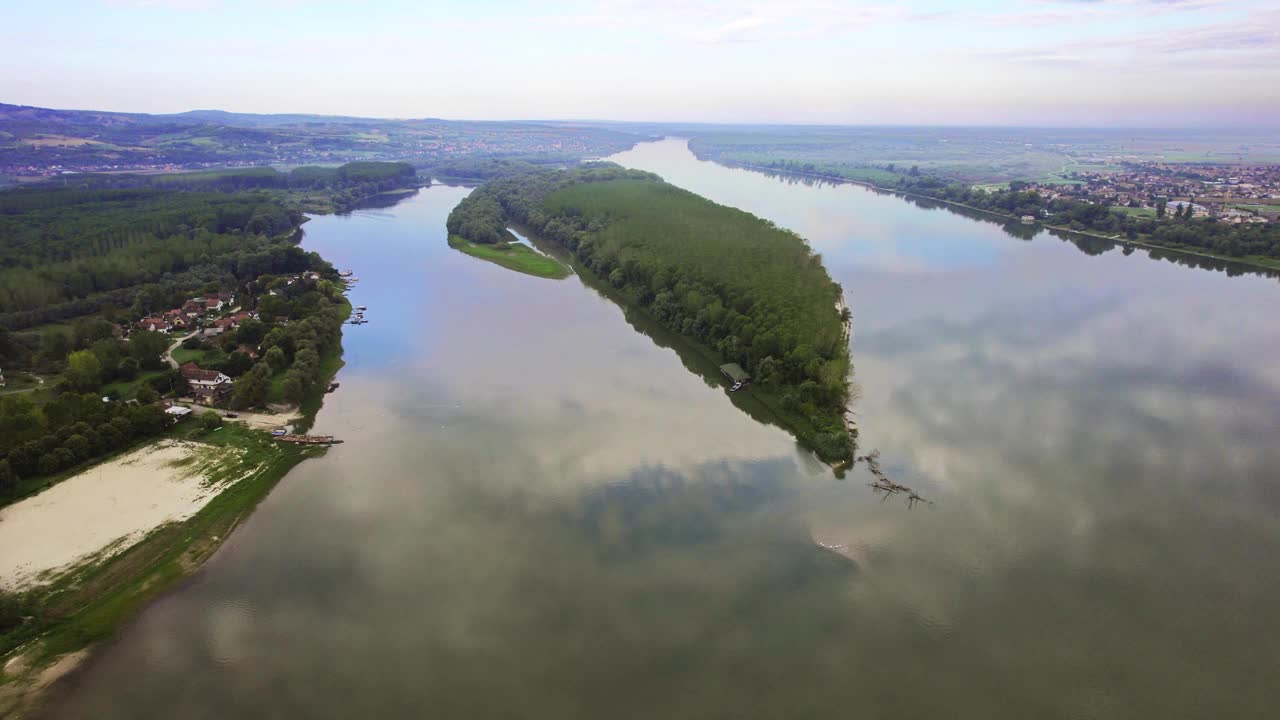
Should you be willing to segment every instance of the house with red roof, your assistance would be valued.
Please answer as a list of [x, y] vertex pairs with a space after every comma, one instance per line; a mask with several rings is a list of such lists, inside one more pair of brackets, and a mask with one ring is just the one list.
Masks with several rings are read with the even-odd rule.
[[170, 330], [170, 326], [164, 318], [158, 317], [147, 317], [137, 322], [140, 329], [157, 332], [166, 332]]
[[181, 366], [180, 371], [187, 384], [192, 396], [199, 402], [210, 404], [216, 403], [228, 394], [232, 390], [233, 382], [230, 377], [219, 371], [199, 368], [193, 361]]

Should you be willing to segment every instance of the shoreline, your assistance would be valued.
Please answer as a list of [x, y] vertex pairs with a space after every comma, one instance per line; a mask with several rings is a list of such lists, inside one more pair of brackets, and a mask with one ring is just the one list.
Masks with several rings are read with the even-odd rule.
[[[877, 192], [899, 196], [916, 198], [988, 215], [1008, 221], [1020, 222], [1016, 216], [895, 188], [887, 188], [867, 181], [822, 174], [778, 169], [739, 162], [701, 157], [694, 153], [697, 159], [722, 165], [726, 167], [746, 169], [761, 172], [825, 180], [835, 183], [858, 185]], [[1169, 246], [1142, 240], [1132, 240], [1116, 236], [1104, 235], [1093, 231], [1073, 229], [1037, 221], [1033, 227], [1037, 226], [1060, 233], [1107, 241], [1119, 246], [1132, 245], [1149, 249], [1204, 258], [1220, 262], [1244, 266], [1252, 270], [1280, 272], [1280, 260], [1270, 262], [1230, 257], [1178, 246]]]
[[98, 644], [110, 638], [156, 598], [180, 586], [210, 559], [238, 526], [295, 466], [307, 459], [324, 455], [325, 448], [276, 443], [267, 432], [228, 422], [216, 431], [204, 431], [193, 424], [175, 426], [175, 432], [134, 452], [154, 452], [156, 446], [176, 440], [224, 449], [219, 463], [204, 470], [211, 481], [236, 475], [238, 479], [225, 483], [191, 517], [154, 526], [137, 541], [103, 557], [92, 554], [63, 569], [53, 582], [24, 590], [24, 596], [43, 616], [28, 619], [32, 626], [5, 655], [0, 690], [0, 716], [21, 718], [38, 709], [50, 689], [93, 656]]
[[[686, 368], [707, 379], [714, 379], [717, 387], [728, 388], [718, 367], [723, 360], [714, 349], [663, 324], [645, 308], [634, 302], [581, 262], [567, 248], [528, 232], [531, 241], [540, 242], [566, 255], [572, 268], [584, 285], [617, 305], [623, 312], [624, 318], [634, 329], [647, 336], [661, 347], [669, 347], [679, 355]], [[844, 415], [841, 420], [853, 448], [850, 460], [824, 461], [806, 438], [816, 430], [811, 420], [803, 415], [788, 412], [781, 407], [781, 398], [757, 385], [749, 385], [744, 392], [726, 392], [731, 404], [758, 421], [776, 426], [791, 435], [797, 444], [821, 463], [830, 467], [839, 478], [852, 463], [852, 458], [856, 453], [858, 430], [850, 427]], [[682, 349], [698, 361], [703, 367], [695, 369], [687, 362]], [[643, 328], [636, 322], [636, 318], [642, 318], [648, 326]], [[847, 332], [851, 332], [851, 321], [843, 321]], [[654, 336], [655, 331], [665, 336], [665, 343]], [[852, 358], [850, 353], [850, 370], [852, 373]]]
[[[230, 420], [215, 430], [203, 430], [189, 420], [152, 439], [106, 457], [64, 478], [65, 483], [138, 453], [152, 452], [174, 440], [230, 449], [217, 467], [208, 470], [215, 477], [237, 474], [238, 480], [218, 483], [218, 488], [193, 515], [153, 526], [133, 542], [112, 552], [110, 546], [59, 569], [56, 578], [47, 584], [23, 588], [15, 594], [34, 612], [0, 652], [0, 717], [23, 718], [39, 711], [46, 697], [94, 657], [97, 646], [111, 638], [157, 598], [180, 587], [209, 561], [237, 528], [292, 469], [305, 460], [326, 455], [327, 447], [276, 442], [268, 431]], [[335, 349], [321, 357], [324, 378], [291, 414], [295, 428], [309, 429], [322, 406], [327, 389], [345, 363], [341, 336]], [[62, 485], [61, 481], [25, 498], [30, 501]], [[302, 224], [293, 232], [297, 242], [301, 243]], [[344, 293], [343, 302], [349, 315], [351, 303]]]

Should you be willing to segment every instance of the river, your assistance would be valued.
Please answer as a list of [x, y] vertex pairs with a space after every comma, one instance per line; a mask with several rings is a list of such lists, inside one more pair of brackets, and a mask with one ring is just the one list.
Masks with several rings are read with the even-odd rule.
[[1259, 718], [1275, 712], [1280, 586], [1280, 287], [1274, 279], [1210, 271], [1019, 231], [847, 185], [815, 185], [697, 161], [678, 139], [643, 144], [612, 159], [799, 232], [821, 253], [851, 307], [862, 452], [878, 449], [885, 472], [933, 501], [917, 507], [873, 493], [863, 466], [838, 480], [779, 429], [737, 409], [723, 390], [687, 368], [668, 336], [636, 321], [574, 277], [558, 282], [521, 275], [448, 249], [443, 221], [467, 189], [436, 185], [393, 207], [311, 220], [303, 244], [362, 278], [351, 299], [368, 307], [368, 325], [347, 328], [341, 388], [327, 399], [314, 430], [347, 441], [293, 471], [196, 576], [149, 607], [57, 694], [47, 714], [57, 718], [453, 718]]

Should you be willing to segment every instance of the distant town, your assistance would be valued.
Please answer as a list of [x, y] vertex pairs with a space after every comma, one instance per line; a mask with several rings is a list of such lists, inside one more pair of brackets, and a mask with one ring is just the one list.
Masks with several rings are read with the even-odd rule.
[[1193, 217], [1213, 218], [1230, 223], [1260, 223], [1280, 221], [1280, 165], [1192, 165], [1150, 161], [1124, 164], [1123, 169], [1116, 171], [1078, 171], [1065, 174], [1066, 181], [1047, 183], [1010, 183], [1013, 189], [1033, 190], [1049, 199], [1065, 199], [1131, 209], [1138, 215], [1161, 217], [1189, 207]]

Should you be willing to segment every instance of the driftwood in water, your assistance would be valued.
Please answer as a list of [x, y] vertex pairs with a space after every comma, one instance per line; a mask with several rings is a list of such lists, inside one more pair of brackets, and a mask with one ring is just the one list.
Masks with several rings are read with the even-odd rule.
[[892, 495], [902, 493], [906, 498], [908, 508], [912, 508], [918, 503], [923, 502], [932, 506], [932, 502], [922, 497], [911, 488], [893, 481], [884, 473], [879, 463], [879, 453], [878, 449], [866, 455], [855, 458], [854, 463], [864, 462], [875, 479], [869, 486], [876, 492], [883, 492], [882, 502]]

